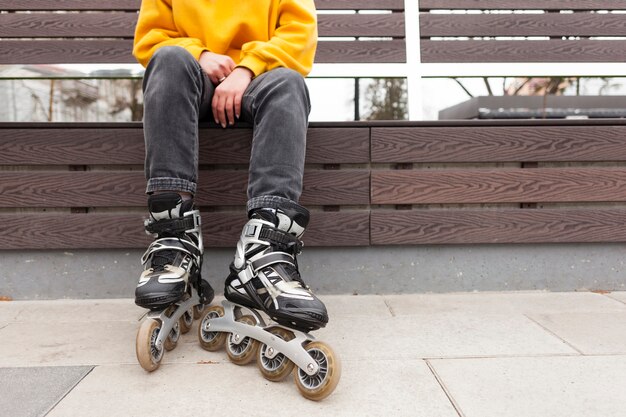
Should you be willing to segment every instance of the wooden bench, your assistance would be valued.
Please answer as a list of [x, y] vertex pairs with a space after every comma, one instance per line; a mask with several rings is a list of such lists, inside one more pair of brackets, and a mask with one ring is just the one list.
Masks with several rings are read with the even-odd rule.
[[[312, 224], [305, 240], [308, 246], [328, 246], [569, 242], [625, 242], [626, 234], [624, 224], [626, 193], [626, 120], [570, 120], [311, 123], [302, 203], [313, 210]], [[140, 123], [106, 124], [0, 123], [0, 222], [3, 232], [0, 249], [139, 248], [149, 242], [141, 227], [145, 212], [142, 127]], [[453, 62], [618, 62], [626, 57], [624, 41], [586, 39], [592, 35], [626, 36], [626, 29], [614, 20], [621, 15], [591, 14], [587, 10], [626, 9], [621, 1], [524, 1], [528, 9], [557, 10], [568, 7], [576, 13], [453, 15], [430, 14], [430, 9], [518, 9], [523, 7], [514, 1], [422, 0], [420, 4], [421, 57], [425, 67]], [[130, 50], [139, 0], [0, 0], [0, 64], [101, 63], [134, 63]], [[405, 24], [404, 1], [316, 0], [317, 8], [330, 14], [319, 14], [320, 36], [357, 38], [319, 42], [318, 63], [364, 63], [383, 67], [409, 62], [413, 52], [409, 40], [418, 28]], [[203, 230], [208, 247], [233, 246], [244, 221], [245, 188], [251, 136], [249, 128], [224, 129], [200, 128], [200, 179], [197, 200], [203, 214]], [[528, 41], [488, 39], [448, 40], [448, 36], [532, 36], [546, 35], [546, 40]], [[388, 14], [333, 14], [342, 9], [389, 10]], [[558, 34], [583, 38], [560, 39]]]

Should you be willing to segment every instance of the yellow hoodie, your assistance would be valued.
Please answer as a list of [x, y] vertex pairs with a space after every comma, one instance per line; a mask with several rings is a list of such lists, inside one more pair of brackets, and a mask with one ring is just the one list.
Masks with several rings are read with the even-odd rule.
[[145, 67], [156, 50], [164, 46], [182, 46], [197, 59], [204, 50], [230, 56], [237, 65], [248, 68], [257, 76], [262, 73], [278, 67], [286, 67], [297, 71], [306, 76], [310, 71], [313, 63], [317, 41], [317, 26], [314, 0], [142, 0], [135, 36], [133, 55]]

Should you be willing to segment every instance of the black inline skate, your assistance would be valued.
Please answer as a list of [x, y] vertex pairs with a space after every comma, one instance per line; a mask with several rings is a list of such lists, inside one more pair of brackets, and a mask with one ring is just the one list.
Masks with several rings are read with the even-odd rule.
[[190, 329], [194, 318], [199, 318], [203, 312], [204, 306], [212, 301], [214, 292], [209, 283], [201, 278], [203, 250], [199, 210], [193, 210], [193, 200], [184, 201], [176, 192], [149, 196], [148, 205], [151, 218], [145, 221], [146, 233], [156, 234], [156, 238], [150, 245], [142, 257], [144, 268], [135, 292], [135, 304], [150, 310], [138, 331], [136, 347], [137, 357], [142, 367], [148, 371], [157, 370], [165, 350], [172, 350], [176, 345], [181, 333], [187, 333]]
[[[341, 366], [338, 358], [330, 347], [323, 342], [317, 341], [308, 332], [324, 327], [328, 322], [328, 314], [325, 306], [311, 291], [300, 275], [296, 258], [303, 246], [300, 239], [309, 223], [309, 211], [294, 203], [289, 207], [278, 209], [260, 209], [253, 212], [243, 229], [225, 286], [225, 300], [222, 305], [209, 308], [199, 327], [199, 339], [203, 348], [213, 351], [225, 346], [229, 358], [236, 364], [245, 364], [255, 359], [263, 376], [272, 381], [282, 380], [297, 367], [293, 373], [296, 384], [303, 396], [313, 400], [322, 400], [334, 390], [340, 378]], [[275, 323], [267, 322], [257, 310], [264, 311]]]

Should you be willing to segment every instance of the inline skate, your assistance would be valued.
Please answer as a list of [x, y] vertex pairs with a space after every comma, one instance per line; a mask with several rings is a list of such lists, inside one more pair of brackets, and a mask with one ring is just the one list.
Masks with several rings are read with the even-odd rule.
[[148, 200], [150, 218], [145, 221], [146, 233], [156, 234], [156, 238], [150, 245], [142, 257], [144, 268], [135, 292], [135, 304], [150, 310], [138, 330], [136, 341], [136, 352], [139, 363], [147, 371], [155, 371], [159, 366], [165, 350], [169, 351], [175, 348], [181, 334], [187, 333], [191, 328], [194, 318], [198, 319], [203, 314], [204, 306], [212, 301], [214, 292], [210, 284], [201, 277], [203, 250], [199, 210], [193, 210], [193, 200], [183, 201], [177, 193], [166, 193], [150, 196]]
[[[237, 246], [236, 254], [225, 283], [225, 299], [220, 306], [210, 307], [204, 315], [198, 330], [200, 344], [206, 350], [215, 351], [224, 346], [231, 361], [241, 366], [255, 360], [262, 375], [270, 381], [281, 381], [293, 372], [295, 383], [303, 396], [312, 400], [320, 400], [330, 395], [338, 384], [341, 374], [341, 365], [338, 357], [328, 345], [315, 339], [309, 332], [325, 326], [329, 320], [325, 305], [315, 296], [304, 282], [299, 272], [296, 257], [300, 252], [303, 245], [300, 239], [309, 221], [309, 212], [295, 203], [290, 207], [278, 209], [262, 209], [254, 211], [244, 228]], [[262, 311], [270, 320], [266, 319], [258, 310]]]

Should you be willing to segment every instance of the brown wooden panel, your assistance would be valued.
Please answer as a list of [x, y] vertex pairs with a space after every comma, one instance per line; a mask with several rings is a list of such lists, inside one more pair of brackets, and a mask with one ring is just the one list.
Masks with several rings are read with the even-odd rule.
[[[88, 37], [133, 38], [137, 19], [137, 13], [72, 13], [68, 14], [48, 13], [24, 14], [0, 14], [0, 37], [11, 38], [53, 38], [62, 37], [75, 38]], [[319, 36], [383, 36], [404, 37], [404, 15], [397, 13], [392, 14], [360, 14], [320, 15], [318, 18]]]
[[12, 14], [0, 14], [0, 37], [11, 38], [40, 38], [67, 37], [71, 38], [90, 37], [133, 38], [137, 17], [137, 13], [78, 13], [60, 14], [56, 13]]
[[[41, 213], [21, 214], [6, 214], [0, 214], [0, 222], [3, 226], [3, 237], [0, 241], [0, 250], [49, 249], [81, 249], [146, 248], [152, 239], [143, 229], [143, 219], [148, 215], [124, 213], [120, 214], [98, 213], [91, 214], [87, 213], [48, 214]], [[369, 212], [361, 211], [348, 211], [344, 212], [313, 212], [310, 225], [304, 236], [305, 246], [360, 246], [369, 244]], [[234, 247], [246, 220], [244, 212], [202, 212], [204, 242], [206, 247]]]
[[318, 10], [352, 10], [356, 9], [361, 10], [404, 10], [404, 0], [326, 0], [315, 0], [315, 5]]
[[402, 63], [406, 62], [406, 55], [405, 44], [403, 40], [393, 40], [389, 41], [319, 41], [315, 61], [318, 63]]
[[0, 11], [37, 11], [60, 10], [138, 10], [142, 0], [0, 0]]
[[626, 201], [626, 168], [536, 168], [538, 169], [430, 170], [377, 171], [372, 171], [372, 204], [422, 204], [455, 203], [580, 202], [615, 202]]
[[132, 40], [3, 40], [0, 44], [0, 64], [52, 64], [125, 63], [137, 63], [132, 54]]
[[[141, 4], [141, 0], [0, 0], [0, 10], [106, 10], [137, 10]], [[377, 0], [316, 0], [315, 2], [317, 9], [348, 10], [357, 9], [404, 10], [404, 0], [387, 0], [383, 1]]]
[[355, 14], [325, 15], [323, 14], [318, 16], [318, 28], [320, 36], [346, 36], [401, 37], [405, 37], [404, 22], [404, 14], [397, 13], [391, 14]]
[[626, 242], [626, 226], [624, 222], [626, 209], [578, 209], [574, 210], [514, 209], [477, 211], [471, 210], [421, 210], [407, 211], [377, 210], [371, 212], [371, 237], [373, 245], [454, 244], [499, 243], [521, 243]]
[[[0, 207], [140, 207], [145, 205], [145, 182], [143, 172], [136, 171], [132, 172], [20, 172], [0, 172]], [[338, 171], [312, 171], [305, 171], [302, 197], [300, 201], [305, 205], [356, 205], [369, 203], [369, 172], [362, 170]], [[201, 171], [196, 202], [202, 206], [245, 205], [246, 199], [247, 171]]]
[[549, 1], [541, 0], [523, 0], [525, 1], [514, 0], [419, 0], [419, 6], [421, 10], [441, 9], [496, 10], [500, 9], [511, 10], [616, 10], [622, 10], [626, 9], [626, 5], [623, 0], [553, 0]]
[[[38, 64], [103, 63], [135, 63], [136, 61], [132, 55], [132, 40], [3, 40], [0, 44], [0, 64]], [[397, 63], [406, 61], [405, 44], [403, 40], [393, 40], [389, 41], [319, 41], [316, 56], [316, 62], [323, 63]]]
[[[421, 40], [421, 60], [425, 63], [506, 62], [626, 62], [626, 42], [619, 40], [589, 40], [511, 41], [441, 41]], [[576, 68], [572, 68], [572, 75], [576, 75]]]
[[577, 36], [626, 36], [626, 27], [623, 15], [579, 13], [567, 14], [548, 13], [550, 14], [487, 14], [483, 15], [471, 14], [466, 15], [434, 14], [425, 14], [420, 17], [420, 33], [421, 37], [440, 36]]
[[[46, 128], [36, 129], [0, 128], [0, 165], [140, 165], [144, 163], [144, 143], [143, 130], [139, 128]], [[306, 162], [318, 164], [367, 163], [369, 159], [369, 128], [308, 128]], [[250, 157], [250, 148], [252, 137], [250, 129], [224, 129], [200, 129], [200, 164], [247, 164]]]
[[626, 126], [530, 126], [484, 127], [480, 126], [454, 127], [441, 127], [372, 128], [372, 162], [381, 163], [442, 162], [495, 162], [554, 161], [626, 161]]

